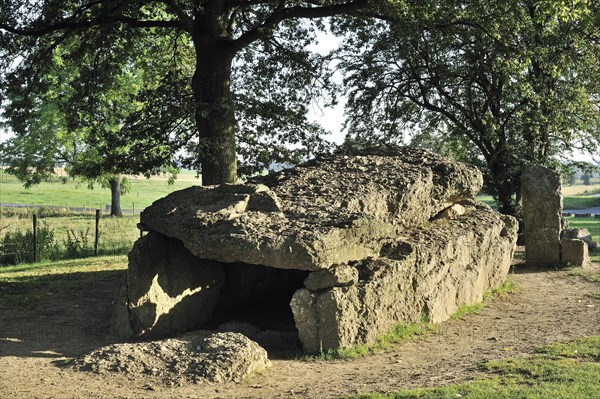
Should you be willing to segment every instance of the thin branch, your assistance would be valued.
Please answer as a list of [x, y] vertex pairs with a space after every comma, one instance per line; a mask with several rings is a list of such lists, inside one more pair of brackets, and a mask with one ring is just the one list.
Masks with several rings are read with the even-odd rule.
[[232, 42], [233, 51], [238, 51], [250, 44], [256, 41], [269, 36], [277, 26], [281, 22], [288, 19], [304, 18], [309, 19], [321, 18], [331, 16], [354, 13], [359, 11], [367, 6], [369, 0], [355, 0], [347, 3], [318, 7], [304, 7], [298, 6], [285, 8], [280, 8], [275, 11], [260, 25], [244, 33], [237, 39]]
[[163, 28], [181, 28], [178, 20], [137, 20], [133, 18], [122, 16], [102, 16], [93, 20], [76, 22], [68, 21], [59, 21], [38, 29], [34, 28], [19, 28], [5, 24], [0, 23], [0, 29], [17, 35], [39, 37], [59, 31], [85, 29], [87, 28], [119, 22], [135, 28], [150, 28], [154, 27]]
[[190, 17], [176, 0], [163, 0], [163, 1], [177, 16], [179, 20], [179, 27], [187, 32], [191, 33], [193, 29], [193, 21], [191, 17]]

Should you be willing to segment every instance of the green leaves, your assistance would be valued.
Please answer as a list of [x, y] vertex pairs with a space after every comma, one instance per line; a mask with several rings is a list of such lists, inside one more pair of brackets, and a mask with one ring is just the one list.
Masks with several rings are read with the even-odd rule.
[[[597, 152], [600, 142], [598, 138], [598, 68], [600, 51], [596, 28], [592, 28], [593, 5], [586, 1], [471, 2], [467, 1], [407, 1], [407, 10], [391, 13], [388, 24], [375, 27], [356, 22], [354, 32], [346, 34], [344, 48], [337, 54], [347, 75], [344, 84], [348, 97], [348, 130], [353, 139], [374, 140], [412, 139], [413, 144], [430, 146], [450, 152], [460, 159], [484, 166], [488, 191], [498, 198], [503, 197], [501, 208], [514, 214], [518, 197], [520, 165], [525, 161], [552, 165], [577, 144], [591, 153]], [[358, 47], [365, 50], [359, 54], [353, 50]]]

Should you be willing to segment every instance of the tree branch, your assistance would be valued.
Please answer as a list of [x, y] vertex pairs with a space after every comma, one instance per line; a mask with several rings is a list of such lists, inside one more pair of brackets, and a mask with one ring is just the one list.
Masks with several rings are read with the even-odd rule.
[[193, 29], [193, 21], [191, 17], [190, 17], [176, 0], [163, 0], [164, 3], [177, 15], [179, 22], [179, 27], [187, 32], [191, 33]]
[[300, 6], [288, 7], [282, 7], [273, 12], [261, 25], [257, 26], [241, 35], [240, 37], [232, 42], [233, 51], [237, 52], [253, 42], [269, 36], [277, 26], [281, 22], [288, 19], [299, 18], [313, 19], [357, 12], [366, 7], [369, 0], [355, 0], [350, 2], [346, 3], [317, 7], [304, 7]]
[[[3, 23], [0, 23], [0, 29], [17, 35], [39, 37], [59, 31], [83, 29], [89, 28], [94, 26], [107, 25], [112, 23], [119, 22], [135, 28], [150, 28], [154, 27], [165, 28], [181, 28], [178, 20], [139, 20], [129, 17], [121, 16], [102, 15], [94, 19], [82, 21], [72, 21], [67, 19], [55, 22], [39, 28], [21, 28]], [[76, 12], [80, 13], [83, 9], [80, 7]]]

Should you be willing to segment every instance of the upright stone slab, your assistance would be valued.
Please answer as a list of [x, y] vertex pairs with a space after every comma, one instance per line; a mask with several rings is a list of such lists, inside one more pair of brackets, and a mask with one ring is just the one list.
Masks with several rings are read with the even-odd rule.
[[485, 291], [496, 287], [506, 279], [516, 244], [518, 223], [513, 217], [499, 214], [484, 206], [480, 206], [467, 214], [451, 219], [432, 221], [427, 228], [407, 231], [404, 238], [388, 242], [382, 248], [380, 257], [366, 259], [352, 264], [359, 276], [358, 281], [350, 281], [348, 286], [340, 286], [332, 280], [329, 289], [322, 284], [314, 287], [309, 283], [311, 277], [324, 271], [313, 272], [305, 282], [305, 288], [296, 291], [290, 303], [301, 342], [306, 353], [316, 354], [322, 351], [373, 342], [392, 327], [400, 323], [415, 323], [426, 317], [435, 323], [444, 321], [461, 306], [481, 302]]
[[523, 209], [526, 262], [530, 265], [551, 265], [560, 263], [560, 241], [562, 202], [561, 185], [561, 178], [558, 172], [539, 165], [528, 164], [522, 167], [521, 188]]

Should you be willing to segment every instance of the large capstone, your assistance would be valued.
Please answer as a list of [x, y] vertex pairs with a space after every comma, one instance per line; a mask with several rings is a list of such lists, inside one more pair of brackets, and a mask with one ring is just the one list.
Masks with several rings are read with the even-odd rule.
[[252, 179], [243, 184], [187, 188], [155, 202], [141, 214], [141, 223], [150, 233], [137, 242], [130, 255], [127, 281], [118, 300], [112, 329], [122, 337], [159, 337], [199, 328], [220, 329], [238, 331], [263, 343], [266, 337], [285, 337], [281, 342], [293, 342], [289, 334], [296, 334], [307, 353], [371, 342], [395, 324], [414, 322], [426, 317], [435, 322], [443, 321], [460, 306], [480, 301], [485, 290], [495, 287], [506, 278], [516, 240], [517, 223], [514, 218], [501, 215], [475, 201], [474, 196], [482, 186], [482, 175], [475, 167], [454, 162], [426, 150], [405, 148], [368, 150], [358, 155], [332, 155], [319, 158], [292, 169]]
[[142, 223], [147, 228], [181, 240], [187, 249], [197, 257], [230, 263], [241, 262], [287, 269], [316, 270], [378, 254], [380, 240], [394, 238], [406, 229], [426, 222], [454, 204], [475, 195], [482, 187], [482, 175], [475, 167], [454, 162], [426, 150], [402, 148], [389, 155], [385, 154], [366, 156], [330, 156], [311, 161], [295, 168], [252, 180], [246, 184], [211, 187], [193, 187], [173, 193], [157, 201], [140, 215]]

